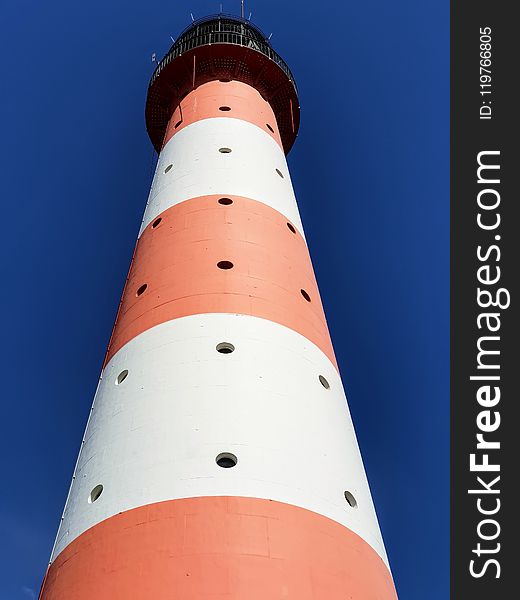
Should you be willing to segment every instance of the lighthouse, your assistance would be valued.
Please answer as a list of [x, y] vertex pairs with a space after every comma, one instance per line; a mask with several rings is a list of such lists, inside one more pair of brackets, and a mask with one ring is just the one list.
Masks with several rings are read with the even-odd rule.
[[298, 132], [300, 111], [296, 84], [289, 68], [259, 29], [244, 18], [219, 14], [193, 22], [178, 38], [156, 68], [149, 85], [145, 110], [147, 130], [159, 157], [138, 238], [41, 593], [40, 600], [396, 600], [396, 593], [318, 290], [286, 159]]

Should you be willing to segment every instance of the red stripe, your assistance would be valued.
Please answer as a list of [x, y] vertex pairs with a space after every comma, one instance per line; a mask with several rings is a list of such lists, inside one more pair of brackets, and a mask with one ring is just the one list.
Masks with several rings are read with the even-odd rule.
[[240, 497], [201, 497], [169, 501], [145, 506], [121, 513], [98, 524], [75, 539], [55, 560], [49, 570], [41, 600], [313, 600], [397, 600], [389, 570], [377, 553], [361, 538], [345, 527], [316, 513], [274, 501]]
[[[217, 313], [245, 314], [271, 320], [296, 331], [314, 343], [336, 364], [333, 350], [308, 250], [304, 239], [283, 215], [263, 203], [231, 195], [232, 205], [219, 204], [220, 195], [195, 198], [178, 204], [165, 211], [146, 228], [139, 240], [107, 356], [106, 362], [126, 343], [141, 333], [163, 322], [194, 314]], [[228, 260], [234, 267], [222, 270], [217, 264]]]

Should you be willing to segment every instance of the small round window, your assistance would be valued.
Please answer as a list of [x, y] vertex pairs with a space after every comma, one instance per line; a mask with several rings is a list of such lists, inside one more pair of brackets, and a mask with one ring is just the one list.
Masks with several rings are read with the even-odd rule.
[[232, 269], [234, 266], [234, 265], [231, 261], [223, 260], [224, 261], [220, 261], [216, 264], [219, 269], [226, 270]]
[[351, 492], [345, 490], [344, 495], [345, 499], [350, 507], [355, 508], [357, 508], [357, 502], [354, 496]]
[[219, 454], [216, 458], [216, 462], [219, 467], [224, 468], [230, 468], [235, 467], [238, 461], [237, 457], [233, 454], [228, 452], [224, 452]]
[[123, 383], [127, 377], [129, 373], [130, 372], [126, 369], [122, 371], [121, 371], [117, 377], [115, 383], [117, 385], [119, 385]]
[[103, 485], [99, 484], [93, 488], [89, 496], [88, 501], [91, 504], [98, 500], [101, 495], [103, 491]]
[[227, 354], [232, 353], [235, 349], [234, 345], [228, 342], [221, 342], [216, 346], [216, 350], [220, 353], [223, 354]]
[[309, 294], [303, 289], [301, 289], [300, 292], [303, 297], [307, 302], [311, 302], [311, 298]]
[[328, 390], [330, 389], [330, 385], [326, 378], [324, 376], [320, 375], [319, 376], [319, 380], [321, 384], [324, 388]]

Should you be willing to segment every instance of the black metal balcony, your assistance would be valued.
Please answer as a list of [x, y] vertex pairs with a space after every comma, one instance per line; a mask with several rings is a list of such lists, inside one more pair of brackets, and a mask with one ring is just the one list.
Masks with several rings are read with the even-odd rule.
[[194, 48], [205, 45], [218, 44], [233, 44], [243, 46], [260, 52], [278, 65], [287, 76], [297, 90], [294, 78], [289, 68], [283, 59], [273, 49], [269, 41], [259, 29], [248, 21], [238, 17], [220, 14], [205, 17], [194, 22], [181, 33], [166, 55], [158, 64], [153, 74], [150, 83], [150, 87], [160, 74], [164, 67], [177, 57]]

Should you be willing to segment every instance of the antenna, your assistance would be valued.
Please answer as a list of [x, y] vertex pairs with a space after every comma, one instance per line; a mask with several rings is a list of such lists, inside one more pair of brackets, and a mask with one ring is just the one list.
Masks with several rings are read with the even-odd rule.
[[250, 21], [251, 20], [252, 12], [250, 12], [247, 20]]
[[243, 20], [244, 16], [244, 0], [241, 0], [241, 17]]
[[194, 13], [190, 13], [190, 15], [193, 23], [195, 20], [193, 14]]
[[170, 39], [171, 39], [173, 43], [175, 43], [175, 39], [170, 35]]
[[222, 14], [223, 10], [223, 5], [224, 4], [220, 3], [220, 14]]
[[273, 34], [272, 32], [271, 32], [268, 37], [267, 39], [270, 40]]

